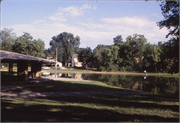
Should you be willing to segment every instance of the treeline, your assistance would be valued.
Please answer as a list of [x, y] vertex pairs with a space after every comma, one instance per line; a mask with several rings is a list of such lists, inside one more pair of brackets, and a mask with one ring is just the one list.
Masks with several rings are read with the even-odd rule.
[[158, 44], [153, 44], [147, 43], [147, 39], [143, 35], [137, 34], [132, 35], [134, 36], [128, 36], [124, 42], [121, 35], [116, 36], [114, 39], [114, 45], [99, 45], [93, 50], [92, 51], [90, 47], [80, 49], [78, 57], [80, 61], [84, 61], [82, 62], [89, 67], [97, 67], [99, 70], [104, 71], [138, 71], [142, 72], [142, 71], [146, 70], [149, 72], [167, 72], [171, 73], [176, 72], [174, 73], [179, 72], [179, 41], [174, 38], [173, 38], [167, 42], [161, 43], [163, 42], [158, 42]]
[[123, 36], [119, 35], [114, 38], [114, 45], [109, 46], [103, 45], [99, 45], [92, 51], [89, 47], [82, 49], [79, 52], [79, 60], [83, 61], [84, 63], [89, 65], [91, 66], [95, 66], [99, 68], [99, 70], [106, 71], [141, 71], [146, 70], [149, 72], [167, 72], [172, 74], [174, 73], [178, 73], [179, 71], [179, 28], [180, 30], [179, 23], [179, 1], [162, 1], [160, 5], [164, 19], [156, 23], [158, 27], [159, 25], [160, 29], [166, 27], [169, 31], [169, 32], [166, 36], [166, 38], [171, 37], [167, 42], [158, 42], [158, 44], [151, 44], [147, 43], [147, 39], [143, 35], [135, 34], [132, 36], [128, 36], [124, 42], [121, 37]]
[[37, 39], [39, 40], [33, 39], [33, 37], [28, 33], [24, 32], [24, 34], [22, 36], [16, 37], [16, 35], [13, 31], [13, 29], [11, 29], [3, 28], [5, 29], [1, 30], [0, 35], [0, 46], [1, 50], [12, 51], [10, 52], [15, 52], [36, 57], [45, 58], [45, 54], [44, 52], [45, 46], [44, 42], [40, 39]]
[[6, 50], [42, 58], [52, 57], [50, 58], [56, 59], [57, 55], [57, 60], [67, 66], [71, 62], [72, 54], [79, 54], [78, 57], [79, 61], [83, 62], [83, 67], [95, 67], [102, 71], [139, 71], [141, 72], [145, 70], [149, 72], [158, 72], [179, 73], [179, 12], [179, 1], [163, 1], [160, 6], [161, 6], [162, 13], [165, 19], [156, 24], [161, 28], [166, 27], [170, 32], [165, 36], [167, 37], [171, 36], [170, 40], [166, 42], [158, 42], [158, 44], [152, 44], [148, 43], [144, 35], [139, 34], [135, 34], [132, 36], [128, 36], [124, 41], [121, 34], [117, 36], [111, 40], [115, 43], [112, 45], [105, 45], [99, 44], [93, 51], [90, 47], [84, 48], [79, 48], [80, 42], [80, 36], [74, 36], [72, 33], [64, 32], [52, 37], [52, 39], [50, 42], [50, 48], [44, 50], [45, 46], [44, 42], [40, 39], [36, 40], [28, 33], [24, 33], [22, 36], [16, 37], [15, 33], [11, 32], [14, 30], [4, 28], [0, 33], [0, 46], [2, 50]]

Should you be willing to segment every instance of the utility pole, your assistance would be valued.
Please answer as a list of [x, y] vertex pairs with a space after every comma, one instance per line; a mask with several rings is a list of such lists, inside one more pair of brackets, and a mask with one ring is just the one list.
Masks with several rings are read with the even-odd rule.
[[56, 70], [57, 68], [57, 46], [56, 48]]

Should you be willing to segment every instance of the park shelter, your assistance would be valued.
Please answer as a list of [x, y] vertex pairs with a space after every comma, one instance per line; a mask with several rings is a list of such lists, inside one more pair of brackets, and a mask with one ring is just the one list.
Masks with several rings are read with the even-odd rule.
[[[32, 79], [39, 78], [41, 78], [41, 74], [42, 64], [47, 64], [45, 63], [51, 64], [55, 64], [56, 62], [51, 61], [44, 59], [21, 54], [7, 51], [0, 50], [0, 57], [1, 63], [8, 63], [9, 65], [8, 71], [6, 72], [2, 72], [1, 70], [1, 79], [4, 80], [10, 80], [27, 81], [29, 78], [30, 75]], [[17, 65], [17, 72], [16, 76], [13, 76], [14, 72], [13, 71], [13, 64], [16, 63]], [[32, 66], [31, 67], [31, 72], [28, 72], [28, 65]]]

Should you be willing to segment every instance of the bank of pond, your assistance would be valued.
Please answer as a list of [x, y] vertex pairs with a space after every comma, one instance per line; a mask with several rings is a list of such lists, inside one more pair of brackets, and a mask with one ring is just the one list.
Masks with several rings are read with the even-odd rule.
[[179, 97], [179, 77], [169, 77], [157, 76], [153, 76], [143, 75], [145, 76], [139, 75], [131, 75], [121, 74], [123, 75], [117, 74], [99, 74], [81, 73], [44, 73], [46, 72], [42, 73], [42, 76], [61, 77], [62, 78], [69, 78], [83, 80], [90, 80], [99, 81], [107, 84], [111, 86], [121, 87], [127, 89], [131, 89], [135, 90], [149, 93], [154, 94], [156, 94], [168, 96], [174, 96]]

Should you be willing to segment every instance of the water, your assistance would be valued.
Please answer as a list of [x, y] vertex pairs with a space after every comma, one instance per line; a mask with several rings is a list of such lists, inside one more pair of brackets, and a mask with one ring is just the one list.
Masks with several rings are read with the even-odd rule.
[[179, 96], [179, 78], [177, 77], [171, 77], [153, 76], [144, 76], [130, 75], [126, 75], [108, 74], [83, 74], [79, 73], [75, 74], [69, 73], [60, 73], [54, 74], [56, 73], [51, 73], [50, 75], [55, 77], [72, 78], [82, 80], [91, 80], [100, 81], [107, 84], [111, 86], [123, 87], [124, 88], [130, 89], [137, 90], [154, 94], [166, 95]]

